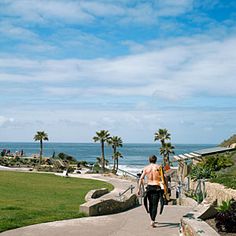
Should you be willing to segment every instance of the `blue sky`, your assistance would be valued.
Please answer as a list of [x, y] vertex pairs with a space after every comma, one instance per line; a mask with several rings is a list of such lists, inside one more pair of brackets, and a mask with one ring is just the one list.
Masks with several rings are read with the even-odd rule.
[[112, 135], [121, 136], [125, 142], [153, 142], [154, 132], [161, 128], [167, 128], [171, 134], [173, 143], [218, 143], [236, 132], [235, 124], [236, 112], [236, 1], [226, 0], [110, 0], [0, 0], [0, 7], [0, 141], [31, 141], [37, 130], [43, 130], [48, 133], [50, 141], [59, 142], [91, 142], [96, 130], [108, 129]]

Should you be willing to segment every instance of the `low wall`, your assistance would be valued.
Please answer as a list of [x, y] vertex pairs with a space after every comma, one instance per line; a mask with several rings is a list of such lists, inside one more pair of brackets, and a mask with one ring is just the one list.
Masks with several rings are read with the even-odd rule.
[[195, 200], [189, 197], [183, 197], [183, 199], [182, 197], [180, 201], [178, 198], [178, 201], [179, 205], [186, 206], [196, 207], [198, 204]]
[[[224, 201], [232, 199], [232, 198], [236, 200], [236, 190], [231, 189], [226, 187], [222, 185], [217, 183], [205, 182], [206, 192], [207, 194], [206, 199], [207, 201], [212, 203], [216, 201], [217, 201], [217, 204], [221, 204], [223, 200]], [[197, 182], [191, 182], [191, 189], [196, 189]]]
[[107, 188], [102, 188], [100, 189], [92, 190], [87, 193], [85, 197], [86, 202], [91, 200], [94, 199], [98, 198], [110, 192], [108, 190]]
[[219, 235], [211, 226], [207, 224], [204, 220], [212, 217], [215, 216], [216, 212], [215, 208], [213, 204], [205, 203], [201, 203], [194, 207], [192, 211], [183, 216], [181, 220], [181, 225], [180, 229], [183, 236], [219, 236]]
[[213, 202], [216, 200], [217, 200], [217, 203], [220, 204], [224, 201], [232, 199], [232, 198], [236, 200], [236, 190], [231, 189], [227, 188], [220, 184], [216, 183], [214, 183], [206, 182], [206, 186], [207, 198], [208, 201]]
[[188, 216], [182, 218], [181, 221], [181, 232], [183, 236], [218, 236], [220, 235], [205, 222], [195, 217], [194, 213], [188, 213]]
[[113, 199], [94, 199], [89, 201], [85, 203], [80, 206], [80, 211], [85, 213], [89, 216], [107, 215], [108, 214], [118, 213], [132, 208], [138, 205], [138, 199], [136, 195], [137, 194], [132, 194], [131, 196], [124, 201], [120, 201]]

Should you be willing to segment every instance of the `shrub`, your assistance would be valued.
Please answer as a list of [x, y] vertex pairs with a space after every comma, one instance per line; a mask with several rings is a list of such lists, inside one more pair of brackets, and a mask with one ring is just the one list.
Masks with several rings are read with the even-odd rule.
[[70, 173], [73, 173], [75, 169], [74, 167], [69, 166], [67, 170], [69, 174]]
[[63, 153], [60, 153], [57, 155], [59, 159], [60, 158], [62, 160], [69, 161], [75, 163], [77, 163], [77, 160], [73, 157], [67, 154]]
[[223, 169], [230, 167], [234, 164], [233, 158], [235, 154], [236, 153], [227, 153], [225, 154], [219, 154], [206, 156], [201, 162], [194, 166], [192, 168], [191, 174], [190, 174], [193, 179], [209, 178], [213, 178], [217, 177], [217, 172]]
[[214, 176], [215, 174], [215, 173], [206, 167], [204, 166], [198, 165], [194, 165], [196, 166], [193, 166], [190, 174], [192, 179], [197, 180], [197, 179], [210, 178]]
[[78, 161], [77, 167], [78, 165], [78, 167], [82, 166], [86, 167], [88, 165], [87, 161], [81, 160], [83, 161]]
[[223, 201], [221, 205], [216, 208], [218, 212], [215, 218], [216, 224], [218, 231], [231, 233], [235, 233], [236, 231], [236, 201], [232, 199], [233, 200], [227, 201]]

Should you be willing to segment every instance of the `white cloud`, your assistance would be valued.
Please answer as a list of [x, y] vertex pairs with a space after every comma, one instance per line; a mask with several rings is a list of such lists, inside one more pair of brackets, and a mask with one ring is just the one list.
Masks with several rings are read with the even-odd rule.
[[91, 21], [93, 17], [81, 9], [80, 5], [73, 1], [49, 1], [45, 0], [35, 1], [33, 5], [31, 0], [22, 0], [20, 1], [10, 0], [5, 2], [8, 4], [3, 5], [3, 8], [6, 13], [13, 16], [17, 16], [24, 22], [33, 22], [43, 24], [48, 23], [49, 20], [55, 23], [60, 20], [67, 22], [86, 22]]
[[13, 0], [6, 0], [1, 3], [2, 12], [8, 15], [14, 16], [18, 18], [17, 21], [45, 24], [49, 22], [56, 24], [61, 23], [89, 23], [94, 21], [98, 17], [103, 17], [107, 18], [111, 17], [115, 17], [115, 21], [120, 22], [155, 23], [155, 20], [162, 16], [176, 16], [182, 14], [190, 9], [192, 5], [192, 1], [186, 0], [173, 1], [169, 0], [163, 1], [150, 2], [124, 1], [120, 0], [114, 1], [103, 1], [99, 0], [89, 1], [85, 0], [77, 1], [68, 0], [66, 1], [46, 0], [34, 1], [34, 5], [31, 0], [23, 0], [19, 1]]
[[10, 118], [3, 116], [0, 115], [0, 127], [4, 126], [10, 123], [13, 123], [14, 122], [14, 118]]
[[[188, 39], [177, 40], [173, 44], [150, 49], [149, 45], [141, 53], [110, 59], [101, 59], [81, 60], [77, 59], [57, 60], [33, 60], [1, 57], [0, 62], [0, 81], [16, 81], [22, 83], [31, 81], [40, 83], [40, 87], [50, 94], [76, 94], [85, 95], [92, 94], [93, 96], [100, 95], [127, 96], [155, 96], [172, 100], [182, 99], [203, 94], [213, 96], [235, 96], [235, 92], [236, 56], [234, 52], [236, 49], [236, 38], [232, 37], [221, 41], [213, 40], [209, 38], [203, 42], [202, 37], [190, 40]], [[57, 82], [57, 86], [53, 83]]]
[[[12, 127], [18, 127], [8, 130], [12, 135], [6, 140], [6, 133], [4, 127], [0, 127], [0, 140], [11, 141], [31, 141], [36, 130], [41, 129], [46, 131], [49, 135], [50, 141], [85, 142], [91, 142], [96, 130], [108, 129], [111, 133], [122, 137], [125, 142], [129, 141], [136, 142], [153, 142], [153, 136], [155, 131], [159, 128], [166, 127], [172, 135], [172, 141], [176, 143], [176, 140], [181, 143], [219, 143], [223, 138], [228, 136], [235, 132], [234, 120], [236, 115], [235, 111], [226, 111], [222, 112], [221, 110], [215, 111], [210, 110], [200, 111], [193, 109], [184, 110], [180, 109], [176, 110], [167, 110], [164, 108], [157, 111], [144, 111], [140, 110], [132, 111], [113, 111], [102, 110], [98, 111], [93, 109], [72, 109], [66, 108], [60, 109], [52, 108], [48, 109], [35, 107], [29, 110], [20, 108], [16, 108], [14, 111], [10, 110], [7, 112], [9, 118], [13, 113], [18, 114], [17, 125]], [[21, 135], [24, 130], [24, 136]]]
[[7, 37], [20, 39], [25, 40], [25, 39], [30, 40], [28, 39], [32, 40], [37, 38], [37, 35], [31, 31], [22, 27], [13, 25], [11, 22], [5, 20], [0, 22], [0, 34], [1, 34]]

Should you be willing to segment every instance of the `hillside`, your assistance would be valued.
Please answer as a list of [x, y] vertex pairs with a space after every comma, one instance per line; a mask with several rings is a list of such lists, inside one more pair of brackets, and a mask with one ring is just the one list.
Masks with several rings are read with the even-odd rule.
[[236, 134], [232, 135], [229, 139], [223, 141], [220, 145], [220, 146], [225, 147], [226, 147], [232, 144], [232, 143], [236, 143]]

